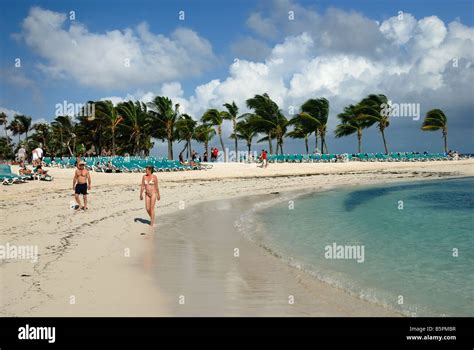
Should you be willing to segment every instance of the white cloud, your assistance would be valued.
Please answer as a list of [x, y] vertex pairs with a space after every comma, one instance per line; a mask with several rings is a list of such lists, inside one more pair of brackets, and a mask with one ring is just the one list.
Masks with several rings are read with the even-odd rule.
[[385, 21], [380, 25], [380, 31], [390, 40], [396, 44], [399, 45], [405, 44], [412, 38], [414, 30], [417, 24], [415, 17], [407, 13], [400, 17], [396, 16], [392, 17]]
[[[276, 101], [287, 115], [289, 106], [299, 107], [308, 98], [325, 97], [330, 100], [330, 128], [338, 121], [335, 117], [345, 105], [355, 102], [370, 93], [384, 93], [394, 102], [416, 102], [421, 104], [423, 113], [432, 108], [442, 108], [450, 112], [452, 123], [459, 123], [460, 118], [467, 118], [452, 112], [472, 105], [472, 82], [474, 78], [474, 28], [466, 26], [456, 21], [447, 25], [436, 16], [418, 19], [406, 12], [401, 22], [396, 16], [378, 23], [357, 13], [332, 9], [321, 15], [289, 2], [282, 1], [274, 4], [274, 9], [267, 18], [259, 12], [258, 19], [262, 19], [262, 27], [256, 28], [256, 14], [250, 17], [248, 23], [259, 35], [272, 37], [274, 28], [282, 38], [263, 59], [239, 59], [229, 66], [228, 76], [223, 79], [214, 79], [196, 87], [192, 96], [184, 96], [180, 83], [176, 82], [165, 84], [155, 94], [165, 94], [181, 105], [181, 111], [191, 114], [197, 120], [207, 108], [223, 108], [222, 103], [235, 101], [242, 113], [247, 111], [244, 101], [256, 94], [267, 93]], [[288, 8], [295, 10], [296, 23], [288, 23], [287, 14]], [[226, 123], [225, 133], [229, 133], [230, 125]], [[397, 127], [401, 121], [395, 120], [393, 129]]]
[[260, 13], [254, 13], [249, 16], [247, 21], [247, 25], [256, 32], [260, 35], [264, 37], [272, 38], [276, 37], [278, 33], [278, 29], [269, 18], [263, 18]]
[[244, 37], [231, 44], [230, 48], [232, 52], [240, 58], [252, 60], [263, 60], [271, 53], [271, 48], [264, 41], [260, 40], [250, 37]]
[[36, 119], [32, 120], [32, 121], [31, 125], [34, 126], [36, 124], [47, 124], [51, 123], [49, 122], [44, 118], [40, 118]]
[[[344, 105], [354, 102], [370, 93], [386, 93], [392, 100], [421, 102], [426, 108], [444, 107], [428, 97], [444, 93], [452, 99], [442, 99], [445, 106], [469, 103], [465, 93], [453, 95], [453, 91], [472, 91], [472, 82], [474, 71], [471, 67], [474, 60], [474, 35], [473, 28], [467, 27], [458, 22], [453, 22], [446, 26], [439, 18], [432, 16], [417, 20], [410, 14], [404, 14], [404, 24], [402, 28], [396, 25], [397, 17], [390, 18], [374, 28], [380, 33], [371, 36], [381, 40], [373, 45], [377, 52], [369, 50], [349, 53], [344, 50], [336, 50], [337, 46], [330, 36], [326, 47], [320, 47], [321, 37], [315, 37], [314, 32], [288, 36], [279, 44], [275, 45], [266, 60], [258, 62], [243, 60], [232, 64], [229, 69], [229, 76], [222, 80], [215, 80], [197, 87], [194, 95], [190, 97], [194, 111], [198, 114], [206, 108], [214, 107], [219, 108], [225, 102], [235, 100], [241, 109], [246, 111], [245, 100], [257, 93], [267, 92], [286, 111], [289, 106], [298, 106], [307, 99], [313, 97], [328, 97], [331, 102], [332, 124], [337, 120], [333, 116], [341, 111]], [[344, 17], [344, 13], [338, 10], [330, 13], [330, 17], [339, 17], [338, 21], [350, 29], [364, 19], [359, 15], [351, 13]], [[341, 42], [349, 41], [355, 36], [352, 31], [338, 32]], [[453, 68], [454, 58], [459, 61], [458, 67]]]
[[[207, 108], [222, 108], [222, 103], [234, 101], [238, 104], [242, 112], [246, 111], [245, 102], [249, 97], [266, 92], [285, 110], [290, 106], [298, 106], [308, 98], [325, 96], [336, 103], [331, 109], [334, 114], [338, 113], [345, 104], [352, 103], [370, 93], [386, 93], [390, 98], [402, 101], [412, 94], [428, 90], [451, 89], [449, 75], [457, 72], [445, 72], [445, 67], [450, 65], [453, 57], [464, 58], [467, 62], [459, 66], [459, 70], [464, 69], [474, 59], [472, 47], [474, 40], [471, 29], [456, 22], [451, 23], [447, 29], [442, 21], [437, 18], [429, 17], [416, 21], [412, 15], [405, 13], [405, 20], [415, 23], [407, 38], [402, 35], [389, 35], [391, 44], [381, 59], [363, 55], [328, 52], [316, 55], [314, 48], [316, 44], [308, 33], [286, 37], [282, 43], [276, 44], [264, 62], [256, 62], [245, 60], [239, 60], [230, 65], [228, 77], [222, 80], [215, 79], [196, 88], [192, 96], [185, 98], [181, 86], [178, 82], [164, 84], [157, 94], [165, 94], [180, 103], [182, 110], [198, 119]], [[383, 22], [380, 26], [380, 31], [388, 33], [387, 28], [399, 19], [395, 17]], [[472, 69], [465, 72], [464, 76], [472, 76]], [[405, 42], [406, 48], [393, 49]]]
[[69, 77], [84, 85], [102, 88], [114, 88], [147, 85], [200, 74], [217, 62], [210, 43], [192, 30], [185, 28], [178, 28], [168, 36], [151, 33], [146, 23], [141, 23], [134, 29], [114, 30], [103, 33], [91, 33], [84, 25], [75, 21], [69, 22], [65, 14], [33, 7], [22, 24], [21, 38], [46, 62], [38, 65], [40, 69], [50, 76], [57, 78]]
[[10, 109], [3, 107], [0, 106], [0, 113], [5, 113], [11, 121], [14, 115], [18, 114], [19, 116], [21, 113], [19, 111]]

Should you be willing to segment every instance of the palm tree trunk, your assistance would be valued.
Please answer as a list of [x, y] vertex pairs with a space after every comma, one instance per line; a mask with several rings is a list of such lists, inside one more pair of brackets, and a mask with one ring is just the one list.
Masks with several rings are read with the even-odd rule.
[[[238, 162], [239, 161], [238, 158], [238, 140], [236, 136], [235, 139], [235, 156], [236, 160], [234, 161]], [[234, 117], [233, 122], [233, 130], [235, 136], [236, 134], [236, 121]]]
[[136, 145], [135, 143], [136, 151], [136, 155], [140, 155], [140, 134], [138, 133], [136, 137]]
[[173, 141], [175, 140], [171, 139], [170, 144], [170, 158], [168, 159], [173, 160], [174, 158], [173, 143]]
[[383, 140], [385, 151], [386, 154], [390, 153], [388, 151], [388, 150], [386, 141], [384, 133], [384, 131], [382, 128], [381, 132]]
[[362, 152], [361, 149], [362, 132], [359, 128], [357, 133], [358, 141], [358, 153], [361, 153]]
[[172, 146], [173, 140], [172, 135], [172, 131], [170, 126], [167, 126], [167, 132], [168, 150], [168, 158], [169, 160], [173, 160], [173, 144]]
[[115, 156], [115, 128], [113, 128], [111, 129], [112, 133], [112, 156]]
[[180, 153], [181, 155], [186, 149], [187, 151], [188, 143], [186, 142], [184, 147]]
[[209, 160], [208, 145], [208, 141], [206, 141], [204, 142], [205, 146], [205, 152], [207, 155], [208, 160]]
[[227, 153], [224, 147], [224, 144], [222, 138], [222, 133], [221, 126], [219, 126], [218, 129], [218, 133], [222, 149], [223, 149], [224, 153], [224, 162], [227, 162]]
[[306, 135], [304, 139], [305, 140], [305, 144], [306, 154], [309, 154], [309, 152], [308, 138]]
[[251, 150], [251, 142], [247, 142], [248, 149], [248, 153], [250, 156]]
[[325, 134], [321, 133], [321, 153], [323, 154], [325, 153], [324, 148], [324, 135]]
[[190, 138], [187, 140], [188, 144], [188, 149], [189, 159], [191, 159], [192, 155], [192, 149], [191, 140]]
[[315, 134], [315, 151], [318, 147], [318, 133], [316, 129]]
[[447, 141], [447, 130], [443, 130], [444, 147], [444, 152], [446, 153], [448, 152]]
[[[271, 134], [268, 134], [269, 148], [269, 153], [272, 154], [273, 152], [272, 143], [272, 139], [270, 135]], [[278, 150], [277, 151], [278, 153]]]
[[172, 142], [169, 138], [168, 141], [168, 158], [169, 160], [173, 160], [173, 151], [172, 146], [173, 148]]
[[71, 158], [73, 155], [73, 153], [70, 147], [70, 143], [68, 141], [67, 147], [69, 151], [70, 155]]

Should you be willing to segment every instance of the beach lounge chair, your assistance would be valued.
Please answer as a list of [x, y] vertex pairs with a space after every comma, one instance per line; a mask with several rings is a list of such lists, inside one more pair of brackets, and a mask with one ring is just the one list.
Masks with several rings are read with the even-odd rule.
[[0, 164], [0, 181], [5, 185], [16, 183], [20, 183], [25, 182], [27, 178], [25, 176], [14, 174], [11, 170], [11, 169], [10, 165], [6, 164]]

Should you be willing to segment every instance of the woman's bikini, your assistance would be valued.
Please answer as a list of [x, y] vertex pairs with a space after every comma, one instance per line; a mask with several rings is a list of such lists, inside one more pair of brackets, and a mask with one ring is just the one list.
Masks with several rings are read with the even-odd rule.
[[[144, 181], [146, 188], [146, 195], [150, 197], [155, 193], [157, 193], [154, 190], [154, 185], [155, 183], [153, 179], [151, 180], [147, 180], [145, 177]], [[154, 191], [149, 191], [149, 187], [147, 186], [152, 186], [153, 190]]]

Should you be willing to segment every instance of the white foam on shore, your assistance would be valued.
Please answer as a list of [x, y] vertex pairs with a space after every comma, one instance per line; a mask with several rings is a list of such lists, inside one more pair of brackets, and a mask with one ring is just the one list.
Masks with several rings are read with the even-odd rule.
[[[336, 186], [327, 186], [323, 189], [318, 191], [310, 191], [287, 192], [276, 198], [256, 202], [250, 209], [245, 212], [233, 223], [238, 232], [271, 255], [281, 260], [291, 267], [303, 272], [311, 277], [344, 291], [350, 295], [371, 303], [401, 314], [405, 316], [416, 317], [420, 314], [421, 308], [417, 305], [406, 305], [398, 307], [388, 301], [390, 297], [393, 301], [393, 296], [385, 295], [379, 290], [372, 288], [361, 289], [339, 274], [334, 271], [328, 272], [316, 270], [314, 266], [308, 266], [301, 262], [297, 258], [290, 256], [286, 256], [271, 245], [258, 237], [265, 234], [265, 228], [260, 222], [258, 215], [263, 215], [261, 212], [285, 201], [293, 200], [302, 196], [312, 195], [323, 192], [338, 189]], [[422, 314], [427, 314], [429, 310], [423, 310]], [[268, 242], [269, 237], [265, 237]]]

